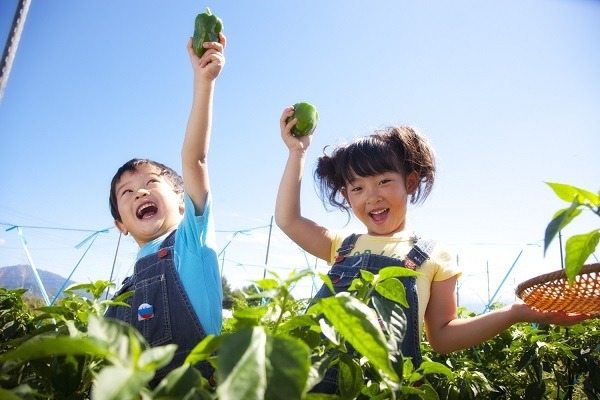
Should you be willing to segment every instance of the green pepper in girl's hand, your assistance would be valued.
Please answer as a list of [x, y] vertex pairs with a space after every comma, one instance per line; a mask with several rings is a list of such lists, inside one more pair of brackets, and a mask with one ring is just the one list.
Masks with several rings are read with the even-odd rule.
[[207, 6], [205, 13], [198, 14], [195, 20], [195, 27], [193, 37], [193, 48], [196, 54], [200, 57], [205, 53], [206, 49], [202, 46], [204, 42], [219, 42], [219, 33], [222, 32], [223, 28], [222, 20], [215, 15], [211, 14], [210, 10]]
[[287, 121], [297, 117], [297, 122], [291, 129], [292, 134], [297, 137], [310, 135], [314, 132], [319, 120], [319, 116], [315, 106], [306, 102], [302, 102], [294, 104], [294, 113]]

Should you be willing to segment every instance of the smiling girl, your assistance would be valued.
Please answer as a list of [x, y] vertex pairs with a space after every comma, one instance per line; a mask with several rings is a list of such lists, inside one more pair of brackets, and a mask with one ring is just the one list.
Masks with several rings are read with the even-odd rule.
[[[281, 134], [289, 153], [276, 200], [275, 221], [285, 234], [307, 252], [325, 261], [332, 266], [328, 274], [337, 293], [348, 290], [353, 279], [359, 275], [361, 269], [377, 274], [382, 267], [401, 266], [417, 270], [421, 274], [416, 278], [403, 278], [409, 307], [404, 308], [408, 327], [401, 349], [404, 357], [410, 357], [416, 368], [420, 365], [421, 328], [424, 324], [428, 342], [436, 352], [447, 353], [473, 346], [489, 339], [518, 322], [532, 322], [550, 324], [571, 325], [590, 317], [586, 315], [568, 315], [561, 312], [549, 313], [539, 312], [520, 302], [471, 318], [458, 318], [455, 289], [460, 272], [453, 261], [454, 257], [442, 246], [432, 241], [424, 240], [406, 230], [408, 202], [416, 204], [425, 200], [432, 190], [436, 170], [434, 150], [426, 138], [409, 126], [393, 126], [378, 130], [349, 144], [342, 145], [319, 158], [314, 175], [320, 190], [322, 201], [353, 215], [364, 225], [367, 232], [346, 236], [328, 229], [301, 215], [300, 190], [306, 155], [312, 136], [296, 137], [291, 134], [291, 128], [297, 121], [292, 118], [293, 106], [283, 111], [280, 121]], [[337, 389], [337, 376], [329, 371], [314, 391], [332, 393]], [[333, 295], [324, 285], [314, 299]]]

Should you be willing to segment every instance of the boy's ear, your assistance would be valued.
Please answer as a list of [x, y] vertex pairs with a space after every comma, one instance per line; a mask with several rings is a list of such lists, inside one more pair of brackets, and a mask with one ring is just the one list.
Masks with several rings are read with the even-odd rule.
[[184, 196], [183, 192], [179, 194], [180, 196], [179, 210], [181, 215], [183, 215], [185, 208], [185, 203]]
[[114, 221], [115, 225], [120, 232], [124, 235], [128, 235], [128, 231], [122, 222], [116, 220]]
[[418, 187], [419, 181], [419, 177], [417, 172], [415, 171], [414, 171], [409, 174], [408, 175], [405, 180], [405, 184], [407, 192], [409, 195], [413, 195], [416, 191]]

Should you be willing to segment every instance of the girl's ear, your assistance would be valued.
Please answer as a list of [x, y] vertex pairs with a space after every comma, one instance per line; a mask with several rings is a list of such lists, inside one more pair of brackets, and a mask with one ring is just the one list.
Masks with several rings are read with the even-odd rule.
[[417, 172], [415, 171], [414, 171], [409, 174], [408, 175], [405, 180], [405, 184], [407, 192], [409, 195], [413, 195], [416, 191], [418, 187], [419, 183], [419, 177]]
[[128, 234], [128, 231], [123, 223], [119, 221], [116, 220], [114, 221], [115, 225], [120, 232], [125, 236], [129, 235]]
[[340, 193], [346, 201], [346, 203], [347, 201], [349, 205], [350, 204], [346, 189], [340, 189]]

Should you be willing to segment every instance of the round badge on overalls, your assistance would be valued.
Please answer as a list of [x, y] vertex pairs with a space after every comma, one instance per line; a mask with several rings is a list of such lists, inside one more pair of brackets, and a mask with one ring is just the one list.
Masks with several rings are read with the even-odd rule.
[[143, 321], [153, 317], [154, 315], [153, 310], [153, 306], [149, 304], [145, 303], [142, 303], [138, 308], [138, 321]]

